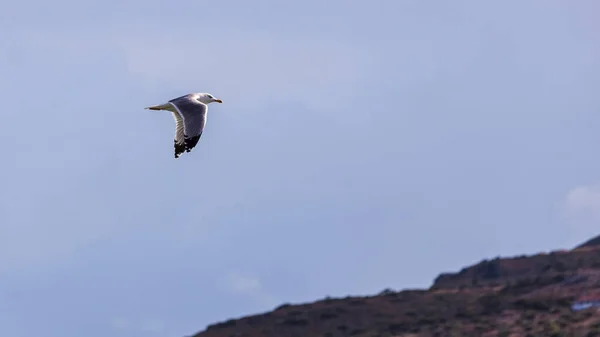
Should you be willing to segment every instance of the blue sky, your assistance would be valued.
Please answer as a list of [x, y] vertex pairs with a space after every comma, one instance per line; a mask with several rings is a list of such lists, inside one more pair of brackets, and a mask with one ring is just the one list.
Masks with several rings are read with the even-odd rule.
[[[86, 3], [72, 0], [7, 2], [0, 13], [0, 87], [3, 99], [0, 150], [4, 155], [0, 196], [0, 335], [15, 337], [185, 336], [202, 329], [209, 323], [269, 310], [284, 302], [306, 302], [329, 296], [372, 294], [386, 288], [428, 287], [439, 272], [456, 270], [485, 258], [569, 248], [600, 232], [600, 94], [600, 45], [597, 1], [410, 1], [271, 1], [233, 2], [133, 0]], [[174, 124], [171, 114], [142, 109], [189, 92], [211, 92], [225, 102], [210, 107], [206, 131], [195, 150], [175, 161], [172, 152]]]

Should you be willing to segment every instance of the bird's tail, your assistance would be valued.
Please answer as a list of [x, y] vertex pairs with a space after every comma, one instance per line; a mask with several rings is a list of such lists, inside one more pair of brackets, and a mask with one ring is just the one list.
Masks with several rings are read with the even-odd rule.
[[169, 105], [171, 104], [168, 103], [164, 104], [158, 105], [147, 107], [144, 109], [155, 110], [169, 110], [171, 106]]

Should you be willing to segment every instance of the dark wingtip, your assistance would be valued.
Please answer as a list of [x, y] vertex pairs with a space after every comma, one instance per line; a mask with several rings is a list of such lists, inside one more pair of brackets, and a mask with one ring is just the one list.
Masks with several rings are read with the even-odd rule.
[[178, 144], [175, 139], [174, 142], [174, 155], [176, 159], [185, 151], [185, 144]]
[[185, 150], [186, 152], [190, 152], [197, 144], [198, 143], [201, 136], [201, 134], [198, 135], [193, 137], [190, 137], [184, 136], [184, 140]]

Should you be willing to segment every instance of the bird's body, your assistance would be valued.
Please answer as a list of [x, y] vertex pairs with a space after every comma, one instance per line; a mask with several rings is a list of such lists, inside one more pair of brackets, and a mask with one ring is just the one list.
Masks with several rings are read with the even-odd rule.
[[175, 120], [174, 154], [176, 159], [184, 152], [190, 152], [197, 144], [203, 132], [206, 123], [208, 104], [214, 102], [222, 103], [222, 101], [207, 93], [192, 93], [169, 100], [167, 103], [159, 105], [147, 107], [146, 109], [155, 110], [166, 110], [171, 112]]

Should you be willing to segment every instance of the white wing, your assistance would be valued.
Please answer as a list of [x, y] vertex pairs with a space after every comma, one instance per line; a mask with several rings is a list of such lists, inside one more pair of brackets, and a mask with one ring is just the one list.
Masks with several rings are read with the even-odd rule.
[[175, 158], [177, 158], [185, 151], [184, 128], [184, 122], [182, 118], [179, 113], [175, 110], [176, 111], [171, 111], [176, 123], [175, 129], [174, 146], [174, 150]]

